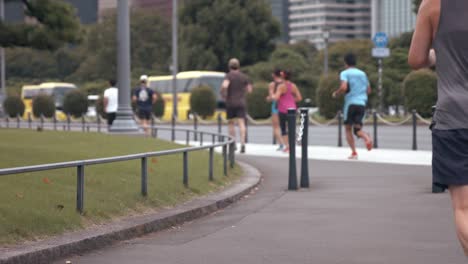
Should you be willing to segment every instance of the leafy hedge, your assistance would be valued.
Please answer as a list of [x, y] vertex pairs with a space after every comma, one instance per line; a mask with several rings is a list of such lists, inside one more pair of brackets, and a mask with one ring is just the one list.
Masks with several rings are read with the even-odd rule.
[[332, 93], [338, 89], [340, 84], [339, 78], [337, 73], [329, 73], [327, 77], [323, 76], [321, 77], [318, 88], [316, 94], [317, 105], [319, 108], [319, 113], [324, 117], [328, 119], [335, 117], [338, 111], [343, 109], [342, 108], [344, 100], [342, 95], [338, 98], [332, 98]]
[[201, 86], [194, 88], [191, 93], [190, 102], [190, 106], [191, 112], [196, 113], [203, 118], [213, 115], [216, 109], [216, 96], [213, 90], [210, 86], [201, 85]]
[[9, 115], [7, 116], [12, 117], [23, 116], [25, 110], [25, 106], [24, 103], [19, 96], [9, 96], [4, 100], [3, 105], [5, 112]]
[[55, 102], [53, 97], [48, 95], [42, 94], [40, 94], [33, 99], [33, 106], [32, 104], [33, 110], [33, 115], [38, 118], [42, 115], [45, 117], [50, 118], [54, 116], [55, 112]]
[[414, 71], [407, 75], [403, 83], [403, 91], [405, 99], [405, 105], [406, 109], [410, 111], [414, 109], [423, 117], [430, 117], [432, 112], [431, 107], [436, 104], [437, 98], [437, 76], [432, 70], [428, 69], [421, 69], [423, 70]]
[[164, 99], [161, 94], [157, 91], [155, 91], [156, 95], [157, 95], [157, 99], [155, 103], [153, 105], [153, 114], [157, 117], [159, 118], [163, 116], [164, 115], [165, 107], [165, 103]]
[[251, 117], [255, 119], [261, 119], [268, 118], [271, 114], [271, 103], [265, 100], [269, 93], [268, 88], [268, 83], [258, 83], [254, 84], [254, 88], [251, 94], [247, 95], [247, 104], [248, 112]]
[[82, 116], [87, 112], [88, 108], [88, 104], [87, 95], [83, 92], [79, 90], [76, 90], [69, 92], [65, 95], [63, 104], [63, 108], [64, 112], [78, 118]]

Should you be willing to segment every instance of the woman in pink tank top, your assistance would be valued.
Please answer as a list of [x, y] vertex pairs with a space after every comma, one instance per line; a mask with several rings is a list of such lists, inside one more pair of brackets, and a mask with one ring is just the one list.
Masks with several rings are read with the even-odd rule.
[[283, 137], [283, 141], [286, 146], [283, 152], [289, 152], [287, 124], [287, 113], [289, 108], [297, 109], [297, 105], [296, 102], [302, 101], [302, 96], [299, 90], [295, 84], [290, 81], [290, 72], [286, 71], [282, 71], [281, 74], [284, 80], [284, 81], [278, 88], [273, 98], [273, 99], [278, 101], [278, 107], [280, 123], [281, 133]]

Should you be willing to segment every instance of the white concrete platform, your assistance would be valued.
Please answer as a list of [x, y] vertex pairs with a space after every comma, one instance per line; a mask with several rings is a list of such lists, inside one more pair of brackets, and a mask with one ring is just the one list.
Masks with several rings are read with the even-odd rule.
[[[359, 157], [358, 160], [349, 160], [348, 157], [352, 151], [347, 147], [309, 146], [308, 149], [308, 159], [336, 161], [357, 162], [386, 163], [387, 164], [413, 165], [426, 166], [431, 166], [432, 152], [428, 151], [394, 150], [390, 149], [373, 149], [371, 152], [361, 148], [357, 149]], [[244, 154], [236, 153], [239, 155], [248, 155], [268, 157], [275, 157], [288, 158], [290, 154], [279, 151], [276, 151], [277, 146], [266, 144], [246, 144], [246, 153]], [[296, 150], [296, 157], [300, 159], [302, 150], [299, 146]], [[196, 142], [190, 142], [194, 145], [200, 145]], [[178, 142], [183, 144], [186, 142]]]

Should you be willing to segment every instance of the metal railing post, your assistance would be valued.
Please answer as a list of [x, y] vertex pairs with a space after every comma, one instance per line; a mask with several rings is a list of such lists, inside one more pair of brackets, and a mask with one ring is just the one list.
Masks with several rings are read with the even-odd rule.
[[99, 112], [97, 115], [97, 127], [99, 134], [101, 131], [101, 118]]
[[84, 203], [84, 165], [80, 165], [78, 166], [77, 167], [77, 195], [76, 206], [76, 210], [81, 214], [83, 213]]
[[303, 117], [304, 119], [301, 143], [302, 143], [301, 169], [301, 173], [300, 186], [302, 188], [309, 188], [310, 184], [309, 184], [308, 153], [308, 125], [309, 127], [308, 109], [303, 107], [300, 111], [301, 117], [301, 123]]
[[57, 121], [56, 114], [53, 115], [53, 121], [54, 129], [56, 132], [57, 128]]
[[339, 111], [338, 114], [338, 147], [342, 147], [343, 145], [342, 140], [342, 136], [343, 120], [343, 115], [341, 111]]
[[210, 148], [209, 151], [209, 181], [213, 181], [214, 179], [213, 173], [214, 157], [214, 148]]
[[155, 137], [154, 128], [155, 124], [155, 120], [153, 119], [155, 119], [153, 113], [151, 116], [151, 135], [154, 139]]
[[175, 125], [176, 119], [175, 115], [172, 116], [171, 133], [171, 141], [174, 142], [175, 140]]
[[198, 132], [197, 134], [198, 128], [198, 117], [196, 113], [194, 113], [194, 131], [195, 129], [194, 137], [194, 141], [197, 141], [198, 140], [197, 136], [198, 138]]
[[147, 164], [147, 157], [143, 157], [141, 160], [141, 192], [142, 196], [147, 196], [147, 171], [148, 173]]
[[417, 150], [417, 123], [416, 110], [413, 109], [412, 112], [412, 121], [413, 131], [412, 146], [412, 150]]
[[9, 119], [8, 115], [5, 119], [6, 124], [6, 128], [9, 128]]
[[378, 148], [378, 133], [377, 129], [378, 131], [377, 116], [377, 111], [375, 110], [373, 110], [373, 124], [374, 140], [374, 146], [372, 147], [377, 148]]
[[31, 129], [32, 127], [32, 119], [31, 112], [28, 112], [28, 128]]
[[200, 134], [200, 146], [203, 146], [203, 142], [204, 134], [202, 131]]
[[188, 146], [190, 142], [190, 132], [188, 129], [186, 132], [186, 145]]
[[18, 130], [20, 127], [20, 116], [18, 113], [16, 117], [17, 125]]
[[231, 144], [230, 142], [229, 151], [230, 167], [233, 168], [234, 168], [235, 162], [235, 153], [236, 143], [233, 141]]
[[44, 116], [42, 113], [40, 116], [40, 125], [41, 129], [44, 129]]
[[183, 153], [183, 183], [185, 187], [188, 187], [188, 153], [189, 152], [185, 151]]
[[86, 122], [84, 116], [82, 116], [81, 119], [82, 123], [81, 121], [82, 125], [82, 132], [85, 132], [85, 124]]
[[249, 126], [248, 123], [248, 119], [246, 118], [244, 119], [245, 125], [245, 143], [249, 143], [249, 139], [248, 126]]
[[218, 113], [217, 119], [218, 123], [218, 134], [221, 134], [222, 132], [222, 120], [221, 113]]
[[288, 128], [289, 150], [289, 165], [288, 190], [297, 190], [298, 188], [297, 183], [296, 160], [295, 150], [296, 132], [296, 109], [288, 109]]
[[69, 114], [67, 114], [67, 130], [70, 131], [71, 129], [71, 118]]
[[222, 149], [223, 161], [223, 172], [224, 176], [227, 176], [228, 175], [227, 170], [227, 145], [223, 145]]
[[212, 144], [215, 144], [215, 136], [216, 135], [212, 134]]

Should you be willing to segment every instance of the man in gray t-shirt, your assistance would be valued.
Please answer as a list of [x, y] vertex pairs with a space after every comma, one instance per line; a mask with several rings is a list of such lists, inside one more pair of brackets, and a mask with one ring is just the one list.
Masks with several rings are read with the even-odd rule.
[[442, 192], [448, 187], [451, 196], [458, 236], [466, 255], [468, 256], [468, 48], [468, 0], [424, 0], [421, 5], [411, 46], [408, 60], [410, 65], [415, 69], [426, 67], [435, 64], [438, 78], [438, 89], [437, 108], [433, 119], [432, 132], [432, 142], [433, 152], [432, 159], [433, 181], [433, 192]]
[[230, 70], [222, 84], [221, 93], [226, 102], [226, 110], [229, 127], [229, 133], [234, 139], [236, 136], [235, 132], [234, 121], [237, 119], [240, 131], [241, 153], [245, 153], [245, 139], [246, 131], [245, 120], [247, 112], [246, 109], [246, 93], [250, 93], [252, 91], [252, 87], [246, 75], [239, 70], [240, 64], [237, 59], [234, 58], [229, 61], [229, 68]]

